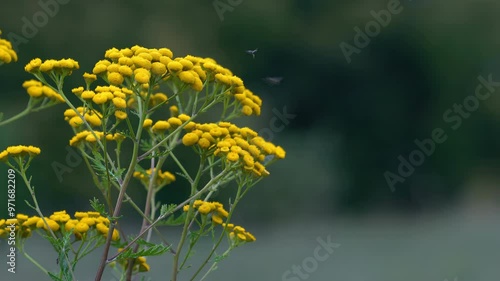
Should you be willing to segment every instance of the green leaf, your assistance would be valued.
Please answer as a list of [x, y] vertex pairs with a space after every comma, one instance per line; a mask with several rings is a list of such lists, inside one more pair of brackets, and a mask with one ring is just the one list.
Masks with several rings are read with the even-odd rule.
[[49, 278], [50, 276], [52, 280], [57, 281], [65, 281], [63, 280], [54, 274], [50, 272], [48, 272]]
[[43, 235], [52, 245], [58, 254], [58, 261], [61, 273], [63, 278], [58, 280], [72, 280], [71, 269], [74, 269], [75, 264], [69, 265], [67, 255], [70, 250], [71, 245], [70, 242], [70, 238], [73, 233], [71, 231], [67, 231], [62, 237], [58, 238], [54, 238], [48, 235]]
[[227, 254], [222, 254], [224, 255], [219, 255], [215, 257], [214, 261], [217, 263], [218, 263], [223, 260], [227, 258], [229, 255]]
[[148, 151], [153, 147], [152, 140], [148, 139], [146, 140], [144, 139], [140, 141], [140, 147], [142, 151]]
[[24, 200], [27, 205], [34, 210], [37, 210], [33, 205], [26, 200]]
[[199, 233], [201, 232], [195, 231], [190, 231], [188, 234], [188, 236], [190, 240], [190, 245], [194, 245], [196, 241], [196, 239], [198, 239], [201, 234]]
[[165, 246], [161, 244], [158, 244], [151, 247], [140, 250], [139, 251], [134, 253], [133, 249], [129, 248], [123, 252], [118, 256], [119, 259], [123, 259], [136, 258], [143, 256], [153, 256], [160, 255], [164, 253], [170, 249], [170, 246]]
[[164, 216], [165, 214], [173, 211], [177, 206], [177, 204], [165, 204], [161, 206], [160, 216]]
[[136, 243], [142, 246], [152, 247], [156, 245], [156, 244], [149, 242], [141, 238], [137, 240]]
[[0, 121], [4, 120], [3, 119], [3, 112], [0, 112]]
[[186, 214], [184, 211], [181, 215], [176, 218], [173, 216], [168, 217], [168, 219], [165, 219], [157, 223], [158, 226], [176, 226], [184, 224], [186, 218]]
[[126, 129], [127, 130], [117, 130], [117, 134], [118, 133], [126, 137], [127, 138], [132, 140], [135, 141], [135, 134], [132, 132], [131, 134], [130, 130]]
[[98, 199], [94, 197], [94, 198], [90, 200], [91, 207], [97, 212], [98, 212], [102, 215], [107, 216], [107, 214], [105, 210], [105, 205], [101, 203], [100, 203]]

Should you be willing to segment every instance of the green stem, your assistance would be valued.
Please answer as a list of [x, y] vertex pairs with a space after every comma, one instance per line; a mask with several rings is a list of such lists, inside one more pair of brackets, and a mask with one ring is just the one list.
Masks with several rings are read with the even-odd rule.
[[14, 116], [13, 116], [10, 118], [0, 122], [0, 126], [8, 124], [21, 118], [29, 114], [30, 113], [32, 108], [29, 106], [27, 106], [23, 111]]
[[[194, 247], [193, 247], [197, 242], [202, 235], [201, 234], [196, 237], [196, 238], [189, 246], [188, 251], [186, 254], [184, 259], [179, 268], [182, 269], [184, 265], [189, 257], [191, 252]], [[193, 217], [193, 218], [189, 224], [188, 229], [190, 229], [196, 218], [199, 212], [197, 210], [195, 214]], [[210, 191], [204, 199], [204, 201], [207, 201], [211, 196], [214, 192], [215, 191]], [[206, 221], [204, 220], [200, 227], [200, 230], [198, 231], [202, 232], [206, 224]]]
[[[185, 241], [190, 223], [190, 219], [193, 212], [194, 208], [192, 208], [193, 202], [198, 198], [194, 197], [191, 202], [189, 210], [185, 220], [183, 230], [181, 236], [181, 238], [176, 251], [176, 254], [173, 259], [173, 266], [172, 281], [176, 281], [178, 272], [178, 264], [181, 251]], [[205, 159], [202, 155], [197, 174], [194, 180], [191, 184], [191, 197], [196, 193], [198, 184], [201, 177], [204, 165]]]
[[[214, 267], [218, 264], [218, 262], [214, 262], [211, 266], [203, 276], [200, 280], [201, 281], [205, 279], [209, 274], [209, 273], [213, 271]], [[228, 253], [234, 248], [230, 247], [223, 253], [223, 256], [228, 254]]]
[[36, 266], [42, 271], [44, 272], [44, 274], [48, 276], [49, 274], [48, 275], [48, 270], [47, 270], [42, 266], [26, 252], [24, 251], [22, 251], [24, 256], [32, 263]]
[[186, 177], [191, 184], [194, 182], [192, 178], [191, 178], [189, 174], [171, 150], [169, 154], [173, 159], [179, 167]]
[[[113, 214], [113, 219], [119, 216], [127, 187], [132, 176], [135, 170], [135, 166], [137, 165], [138, 159], [139, 144], [141, 139], [142, 127], [144, 120], [143, 107], [142, 100], [138, 97], [139, 109], [139, 117], [140, 115], [136, 137], [134, 141], [132, 156], [128, 170], [123, 180], [120, 185], [120, 191], [116, 202], [115, 207]], [[115, 228], [116, 223], [112, 222], [110, 225], [103, 253], [96, 275], [95, 280], [100, 281], [101, 279], [108, 259], [107, 258], [111, 242], [113, 231]]]
[[[44, 223], [44, 224], [47, 229], [47, 230], [54, 239], [57, 239], [57, 237], [48, 224], [40, 208], [39, 207], [38, 201], [37, 201], [34, 189], [31, 185], [30, 180], [27, 180], [25, 167], [20, 162], [19, 164], [20, 170], [19, 172], [21, 176], [29, 191], [33, 201], [35, 209], [37, 213], [40, 217]], [[72, 268], [68, 268], [72, 276], [73, 280], [76, 280], [74, 273]], [[66, 261], [70, 265], [69, 258], [66, 253], [64, 256], [66, 260]]]
[[[227, 170], [223, 170], [220, 174], [213, 178], [199, 191], [193, 196], [189, 198], [170, 211], [160, 216], [136, 237], [125, 246], [122, 251], [123, 252], [130, 247], [150, 229], [156, 225], [157, 223], [171, 215], [177, 211], [181, 209], [187, 204], [191, 202], [195, 198], [196, 198], [207, 191], [216, 182], [228, 172]], [[111, 262], [117, 259], [120, 254], [121, 253], [117, 253], [117, 254], [107, 260], [107, 262]]]
[[[219, 238], [219, 239], [212, 249], [208, 256], [201, 265], [190, 280], [192, 281], [198, 275], [208, 262], [220, 244], [224, 235], [225, 234], [227, 225], [225, 226]], [[235, 201], [230, 210], [229, 214], [227, 218], [226, 223], [227, 224], [229, 223], [236, 206], [240, 200], [242, 196], [241, 192], [242, 192], [243, 185], [239, 185], [238, 188], [236, 196]], [[209, 271], [205, 274], [201, 280], [210, 272], [210, 268]]]

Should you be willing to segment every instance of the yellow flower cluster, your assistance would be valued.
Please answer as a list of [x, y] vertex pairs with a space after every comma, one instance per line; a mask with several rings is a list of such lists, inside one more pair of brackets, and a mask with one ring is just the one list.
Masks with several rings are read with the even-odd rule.
[[[93, 74], [101, 77], [111, 85], [119, 86], [124, 84], [133, 85], [140, 84], [145, 91], [150, 87], [156, 87], [159, 82], [171, 79], [176, 79], [196, 91], [201, 91], [207, 82], [212, 82], [220, 84], [224, 93], [231, 95], [241, 104], [242, 108], [241, 110], [244, 115], [260, 115], [262, 103], [262, 100], [245, 87], [242, 79], [236, 76], [228, 69], [221, 66], [214, 60], [210, 58], [203, 58], [190, 55], [174, 58], [171, 50], [167, 48], [163, 48], [157, 49], [153, 48], [149, 49], [137, 45], [130, 48], [119, 49], [115, 48], [110, 49], [105, 52], [105, 59], [97, 62], [92, 70]], [[166, 95], [152, 97], [154, 105], [166, 100]], [[131, 99], [128, 104], [130, 108], [135, 101]]]
[[[153, 124], [153, 121], [150, 119], [146, 119], [143, 124], [143, 127], [147, 129], [150, 128], [153, 133], [157, 134], [161, 134], [165, 133], [168, 129], [174, 130], [188, 121], [191, 117], [185, 114], [181, 114], [176, 117], [170, 117], [169, 119], [165, 120], [159, 120]], [[185, 125], [189, 127], [189, 124]]]
[[[157, 175], [155, 186], [157, 187], [159, 186], [163, 186], [171, 183], [176, 180], [175, 175], [167, 171], [163, 172], [160, 169]], [[147, 186], [149, 183], [150, 178], [152, 169], [148, 169], [145, 173], [139, 171], [135, 171], [133, 174], [134, 177], [140, 180], [141, 180], [141, 182]]]
[[90, 84], [97, 80], [97, 76], [95, 74], [91, 74], [86, 72], [83, 75], [83, 77], [87, 84]]
[[234, 96], [234, 97], [242, 106], [242, 113], [248, 116], [253, 114], [256, 115], [260, 115], [261, 111], [262, 101], [258, 96], [254, 94], [244, 86], [242, 79], [235, 75], [228, 69], [221, 66], [214, 60], [210, 58], [203, 58], [189, 55], [183, 58], [177, 58], [168, 65], [168, 69], [183, 82], [192, 86], [193, 89], [200, 92], [203, 87], [200, 83], [211, 82], [215, 82], [224, 87], [226, 93]]
[[[21, 238], [25, 238], [30, 237], [32, 233], [32, 229], [29, 224], [23, 225], [23, 224], [28, 218], [29, 217], [23, 214], [19, 214], [15, 217], [17, 218], [5, 219], [0, 219], [0, 238], [7, 238], [12, 232], [14, 233], [18, 234]], [[12, 228], [14, 228], [14, 232], [12, 230]], [[19, 222], [24, 222], [20, 224]]]
[[31, 146], [17, 145], [19, 146], [10, 146], [1, 152], [0, 153], [0, 161], [7, 161], [8, 157], [22, 157], [29, 156], [30, 158], [40, 154], [41, 150], [37, 147]]
[[64, 120], [68, 122], [71, 127], [77, 128], [81, 126], [84, 122], [83, 121], [77, 113], [77, 112], [84, 117], [85, 120], [92, 126], [101, 126], [103, 117], [101, 113], [95, 110], [90, 110], [83, 107], [79, 107], [75, 109], [77, 110], [76, 111], [72, 109], [67, 109], [64, 113]]
[[[245, 229], [240, 226], [234, 226], [234, 224], [227, 224], [223, 222], [223, 219], [228, 217], [229, 213], [224, 209], [223, 204], [216, 202], [208, 202], [201, 200], [196, 200], [193, 204], [193, 208], [198, 211], [201, 215], [205, 216], [211, 214], [211, 219], [214, 224], [222, 225], [226, 230], [230, 232], [231, 239], [238, 239], [241, 241], [252, 242], [256, 240], [254, 236], [250, 233], [245, 231]], [[189, 211], [190, 206], [186, 204], [183, 208], [184, 213], [185, 212]]]
[[[134, 261], [133, 271], [136, 272], [147, 272], [150, 270], [150, 266], [147, 264], [146, 259], [144, 256], [143, 256], [136, 258]], [[128, 259], [123, 259], [119, 261], [120, 263], [123, 267], [125, 270], [128, 266]], [[118, 252], [122, 252], [124, 248], [120, 248], [119, 247]]]
[[[198, 212], [202, 215], [206, 215], [211, 214], [212, 223], [219, 224], [219, 225], [223, 223], [223, 218], [227, 218], [228, 216], [228, 212], [224, 209], [222, 204], [218, 202], [208, 202], [201, 200], [196, 200], [193, 204], [194, 209], [198, 210]], [[186, 212], [188, 211], [190, 206], [189, 205], [185, 205], [182, 209]]]
[[256, 240], [256, 239], [251, 233], [246, 231], [244, 227], [238, 226], [233, 225], [235, 224], [223, 224], [223, 225], [229, 233], [231, 239], [236, 240], [248, 242], [252, 242]]
[[240, 163], [244, 170], [252, 173], [257, 176], [265, 176], [269, 174], [263, 163], [266, 157], [270, 155], [278, 159], [283, 159], [287, 155], [283, 148], [265, 140], [254, 131], [248, 127], [240, 128], [229, 122], [210, 123], [202, 124], [191, 122], [184, 127], [188, 132], [183, 136], [182, 141], [185, 146], [191, 146], [196, 145], [209, 153], [225, 158], [228, 162], [235, 163]]
[[74, 94], [80, 97], [85, 100], [94, 102], [94, 103], [99, 105], [108, 102], [112, 102], [116, 107], [121, 109], [126, 108], [126, 101], [133, 92], [129, 89], [124, 87], [120, 88], [112, 85], [110, 86], [97, 86], [94, 91], [89, 91], [91, 90], [84, 91], [82, 87], [77, 88], [72, 90]]
[[[72, 229], [78, 239], [82, 235], [94, 229], [100, 234], [105, 237], [108, 235], [110, 222], [108, 218], [104, 217], [98, 212], [88, 211], [90, 212], [75, 212], [74, 217], [76, 218], [68, 220], [65, 226], [65, 230], [68, 231]], [[117, 241], [120, 239], [119, 232], [114, 228], [112, 235], [112, 240]]]
[[[110, 220], [102, 216], [97, 212], [76, 212], [73, 218], [63, 210], [55, 212], [51, 215], [43, 219], [37, 216], [30, 217], [23, 214], [18, 214], [15, 219], [0, 219], [0, 237], [5, 238], [10, 231], [10, 227], [15, 226], [16, 233], [17, 233], [24, 238], [31, 236], [32, 231], [38, 229], [48, 230], [49, 227], [55, 233], [63, 231], [72, 231], [76, 239], [81, 239], [87, 233], [93, 231], [106, 237], [109, 231]], [[118, 232], [115, 228], [112, 235], [112, 241], [118, 241], [120, 237]]]
[[[92, 144], [97, 142], [97, 140], [93, 133], [90, 131], [85, 130], [76, 134], [69, 142], [71, 146], [77, 146], [83, 142], [91, 143]], [[108, 141], [121, 141], [125, 139], [125, 138], [126, 137], [119, 133], [109, 134], [104, 135], [104, 133], [99, 131], [94, 131], [95, 135], [102, 141], [104, 138]]]
[[22, 85], [26, 90], [29, 96], [33, 97], [34, 98], [42, 98], [46, 97], [50, 99], [61, 103], [65, 102], [64, 98], [58, 93], [51, 88], [42, 84], [40, 81], [31, 79], [33, 80], [28, 80], [23, 83]]
[[115, 113], [115, 117], [119, 120], [123, 120], [127, 118], [127, 113], [124, 111], [127, 107], [127, 101], [133, 93], [130, 89], [124, 88], [126, 87], [120, 88], [112, 85], [110, 86], [97, 86], [94, 91], [86, 90], [82, 87], [75, 88], [71, 91], [83, 100], [88, 102], [92, 101], [95, 105], [102, 105], [108, 103], [112, 103], [116, 109]]
[[79, 69], [79, 63], [71, 58], [58, 60], [50, 59], [43, 61], [39, 58], [35, 58], [30, 61], [25, 67], [25, 71], [29, 73], [36, 73], [40, 72], [47, 73], [54, 71], [56, 73], [64, 73], [71, 74], [73, 70]]
[[172, 61], [172, 52], [168, 48], [152, 49], [148, 49], [137, 45], [130, 48], [120, 49], [114, 48], [110, 49], [105, 52], [105, 59], [96, 63], [93, 69], [92, 73], [100, 76], [112, 85], [122, 85], [125, 79], [130, 79], [130, 82], [135, 82], [139, 84], [149, 84], [152, 77], [155, 78], [157, 77], [162, 78], [167, 72], [167, 64]]
[[[18, 60], [17, 54], [13, 48], [11, 42], [7, 40], [3, 39], [0, 38], [0, 64], [7, 63], [14, 61], [14, 62]], [[0, 31], [0, 36], [1, 34], [1, 29]]]
[[[163, 104], [167, 104], [168, 98], [166, 94], [159, 92], [150, 95], [148, 104], [149, 108], [152, 108], [163, 103]], [[137, 104], [135, 97], [131, 97], [127, 102], [127, 107], [135, 109]], [[142, 96], [144, 100], [147, 98], [147, 94], [149, 94], [145, 91], [143, 91], [139, 94]]]

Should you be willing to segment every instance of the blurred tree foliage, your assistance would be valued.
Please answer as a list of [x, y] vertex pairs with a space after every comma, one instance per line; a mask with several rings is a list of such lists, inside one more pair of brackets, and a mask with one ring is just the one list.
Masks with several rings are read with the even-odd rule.
[[[340, 42], [352, 43], [356, 26], [363, 28], [372, 18], [370, 10], [378, 11], [387, 7], [387, 1], [307, 1], [303, 0], [245, 1], [225, 13], [222, 22], [210, 1], [149, 1], [124, 3], [116, 0], [102, 0], [91, 3], [72, 1], [65, 5], [25, 44], [19, 45], [19, 63], [0, 67], [0, 109], [8, 116], [23, 109], [27, 98], [21, 87], [22, 82], [31, 78], [22, 69], [32, 57], [49, 58], [72, 57], [80, 62], [81, 70], [68, 79], [67, 90], [84, 83], [80, 75], [91, 70], [95, 62], [102, 58], [105, 50], [114, 47], [125, 47], [137, 44], [149, 47], [170, 47], [177, 56], [189, 54], [213, 57], [242, 77], [248, 87], [261, 96], [265, 103], [262, 117], [243, 121], [257, 129], [268, 128], [275, 109], [297, 115], [282, 132], [274, 134], [274, 142], [284, 145], [290, 158], [270, 169], [272, 176], [262, 182], [247, 200], [248, 220], [294, 215], [286, 208], [293, 203], [296, 212], [321, 214], [332, 213], [334, 209], [363, 212], [376, 208], [414, 211], [450, 203], [460, 195], [467, 179], [487, 166], [493, 174], [499, 165], [499, 99], [494, 93], [454, 132], [443, 119], [443, 113], [475, 91], [479, 75], [500, 80], [499, 37], [495, 31], [500, 22], [494, 12], [499, 4], [493, 2], [477, 3], [470, 1], [400, 1], [404, 11], [392, 17], [390, 24], [348, 63], [339, 47]], [[42, 153], [31, 170], [38, 192], [44, 196], [41, 203], [53, 211], [69, 207], [85, 208], [89, 200], [96, 192], [82, 164], [59, 182], [50, 165], [53, 161], [64, 163], [71, 132], [62, 117], [64, 105], [51, 110], [35, 114], [3, 128], [0, 134], [0, 147], [16, 144], [32, 144], [42, 147]], [[386, 171], [397, 172], [399, 154], [404, 157], [417, 148], [413, 140], [431, 137], [432, 129], [443, 128], [448, 136], [413, 174], [391, 192], [384, 177]], [[6, 36], [10, 31], [21, 35], [24, 16], [29, 19], [42, 8], [34, 1], [7, 1], [0, 11], [0, 27]], [[180, 181], [163, 192], [164, 202], [176, 202], [187, 194], [187, 186]], [[281, 85], [270, 85], [262, 81], [266, 77], [284, 77]], [[145, 196], [138, 184], [129, 190], [136, 196]], [[23, 186], [18, 186], [18, 198], [26, 198]], [[259, 48], [254, 59], [244, 51]], [[0, 173], [6, 175], [6, 166], [0, 166]]]

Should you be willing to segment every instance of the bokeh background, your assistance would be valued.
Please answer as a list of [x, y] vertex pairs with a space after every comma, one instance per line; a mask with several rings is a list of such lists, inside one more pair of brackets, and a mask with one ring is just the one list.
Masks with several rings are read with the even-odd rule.
[[[499, 198], [500, 116], [500, 86], [467, 117], [455, 131], [443, 117], [444, 113], [475, 93], [479, 75], [500, 82], [499, 16], [500, 1], [445, 0], [441, 1], [400, 0], [401, 13], [392, 15], [389, 23], [348, 61], [339, 45], [345, 43], [355, 46], [356, 27], [363, 29], [373, 19], [372, 11], [386, 10], [390, 1], [263, 0], [245, 1], [119, 1], [115, 0], [73, 1], [59, 5], [58, 11], [25, 42], [18, 46], [19, 62], [0, 67], [0, 110], [7, 118], [24, 109], [28, 98], [20, 84], [32, 77], [22, 69], [33, 58], [75, 58], [82, 67], [65, 83], [68, 90], [82, 84], [81, 73], [91, 70], [107, 49], [129, 47], [137, 44], [147, 47], [169, 47], [177, 57], [189, 54], [214, 58], [244, 80], [245, 85], [264, 100], [262, 116], [244, 121], [257, 130], [267, 129], [277, 112], [293, 114], [281, 130], [273, 132], [272, 141], [287, 149], [287, 158], [270, 168], [271, 176], [262, 181], [242, 202], [234, 219], [257, 236], [257, 242], [237, 249], [207, 280], [287, 280], [282, 274], [312, 255], [319, 238], [330, 239], [341, 246], [307, 276], [291, 280], [378, 280], [382, 281], [413, 280], [499, 280], [500, 234]], [[47, 212], [65, 209], [70, 212], [90, 208], [87, 201], [98, 194], [84, 165], [75, 168], [59, 181], [52, 167], [53, 162], [65, 163], [71, 130], [63, 118], [64, 104], [32, 115], [0, 129], [0, 148], [17, 144], [30, 144], [42, 147], [42, 154], [34, 161], [30, 170], [40, 203]], [[447, 136], [412, 174], [390, 188], [383, 173], [398, 173], [399, 155], [406, 159], [417, 147], [414, 141], [430, 138], [435, 128], [442, 128]], [[24, 18], [33, 23], [33, 17], [48, 0], [30, 1], [3, 1], [0, 7], [0, 25], [5, 39], [12, 32], [22, 37]], [[20, 258], [17, 275], [1, 274], [8, 280], [44, 280], [35, 267]], [[188, 192], [186, 185], [179, 179], [160, 193], [162, 202], [179, 202]], [[55, 267], [56, 256], [44, 241], [34, 239], [29, 245], [34, 256], [43, 257], [48, 268]], [[169, 280], [170, 273], [165, 258], [151, 258], [152, 270], [148, 275], [153, 280]], [[92, 280], [96, 259], [90, 257], [79, 270], [82, 280]], [[22, 202], [29, 197], [23, 184], [17, 183], [18, 212], [31, 212]], [[137, 231], [136, 216], [126, 208], [129, 231]], [[146, 195], [138, 184], [128, 190], [138, 199]], [[284, 77], [278, 86], [265, 82], [265, 77]], [[231, 185], [219, 194], [219, 199], [227, 200], [231, 193]], [[7, 169], [3, 164], [0, 173], [6, 187]], [[244, 51], [259, 48], [254, 59]], [[215, 5], [229, 5], [230, 9], [221, 12]], [[6, 192], [0, 192], [0, 202], [7, 202]], [[2, 253], [0, 269], [7, 271]], [[0, 242], [0, 250], [5, 253], [7, 244]], [[1, 208], [0, 215], [6, 217], [6, 208]]]

